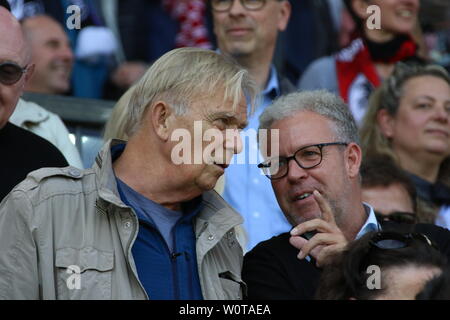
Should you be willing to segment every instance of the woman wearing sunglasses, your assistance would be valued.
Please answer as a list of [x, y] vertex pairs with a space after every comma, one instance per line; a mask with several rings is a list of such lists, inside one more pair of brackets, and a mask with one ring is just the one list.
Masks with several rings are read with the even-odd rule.
[[[317, 299], [338, 300], [358, 299], [365, 300], [414, 300], [419, 293], [421, 293], [428, 281], [446, 272], [447, 259], [437, 249], [433, 242], [426, 235], [419, 233], [404, 234], [391, 232], [371, 232], [350, 244], [342, 254], [334, 256], [332, 263], [323, 270], [317, 292]], [[434, 297], [440, 297], [436, 292]]]

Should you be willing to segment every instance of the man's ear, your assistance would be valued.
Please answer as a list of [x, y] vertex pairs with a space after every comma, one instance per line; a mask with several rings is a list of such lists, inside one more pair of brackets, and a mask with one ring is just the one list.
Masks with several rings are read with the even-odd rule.
[[30, 64], [27, 69], [26, 73], [25, 74], [25, 78], [24, 85], [26, 85], [32, 77], [34, 73], [35, 69], [35, 64]]
[[357, 144], [352, 142], [347, 147], [346, 160], [347, 160], [346, 164], [348, 173], [351, 178], [358, 177], [361, 164], [362, 160], [362, 151], [361, 147]]
[[152, 128], [158, 137], [166, 142], [170, 137], [171, 128], [169, 124], [170, 118], [173, 112], [169, 105], [163, 101], [157, 101], [150, 110], [150, 117], [149, 121], [151, 124]]
[[288, 24], [291, 13], [291, 5], [289, 1], [283, 1], [280, 3], [281, 9], [280, 7], [278, 26], [278, 30], [280, 31], [284, 31], [286, 28]]
[[363, 20], [365, 20], [368, 18], [369, 14], [367, 13], [367, 9], [369, 5], [367, 1], [365, 0], [351, 0], [351, 6], [353, 10], [358, 17]]
[[377, 113], [376, 119], [381, 132], [384, 136], [388, 138], [392, 138], [394, 131], [395, 120], [394, 119], [389, 113], [386, 109], [382, 108], [384, 109], [380, 109]]

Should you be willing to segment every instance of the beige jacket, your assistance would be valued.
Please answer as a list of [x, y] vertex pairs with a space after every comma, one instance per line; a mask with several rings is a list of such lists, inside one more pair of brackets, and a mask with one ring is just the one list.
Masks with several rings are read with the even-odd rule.
[[[99, 154], [93, 168], [82, 171], [73, 167], [59, 168], [45, 168], [33, 172], [6, 197], [0, 205], [0, 299], [144, 299], [148, 298], [139, 280], [131, 251], [138, 232], [138, 222], [135, 212], [120, 200], [111, 163], [110, 146], [120, 141], [114, 141], [105, 145]], [[242, 223], [242, 219], [214, 190], [203, 194], [204, 207], [195, 220], [196, 246], [199, 277], [204, 299], [241, 299], [244, 286], [240, 276], [241, 272], [243, 251], [236, 238], [235, 227]]]

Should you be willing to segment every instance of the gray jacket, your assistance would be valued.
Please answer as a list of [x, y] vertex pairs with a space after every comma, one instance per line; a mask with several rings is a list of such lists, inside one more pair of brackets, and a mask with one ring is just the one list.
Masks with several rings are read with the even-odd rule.
[[[138, 232], [138, 221], [135, 212], [121, 201], [112, 168], [110, 146], [120, 142], [107, 143], [99, 154], [93, 168], [82, 171], [73, 167], [59, 168], [45, 168], [33, 172], [0, 203], [0, 299], [149, 299], [139, 280], [131, 251]], [[203, 194], [204, 207], [195, 220], [196, 248], [199, 277], [204, 299], [241, 299], [244, 286], [241, 277], [243, 251], [236, 238], [235, 227], [242, 223], [242, 219], [214, 190]]]

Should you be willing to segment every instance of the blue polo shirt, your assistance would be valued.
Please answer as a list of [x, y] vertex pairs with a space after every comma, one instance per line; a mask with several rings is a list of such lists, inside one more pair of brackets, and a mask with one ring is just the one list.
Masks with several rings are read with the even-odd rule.
[[[147, 293], [150, 299], [163, 300], [198, 300], [203, 299], [198, 273], [196, 254], [196, 241], [194, 227], [194, 217], [200, 212], [203, 198], [199, 197], [183, 204], [181, 212], [170, 210], [140, 194], [116, 177], [119, 194], [124, 203], [134, 209], [139, 221], [138, 234], [132, 248], [132, 253], [136, 266], [139, 279]], [[113, 159], [116, 159], [123, 150], [126, 145], [120, 145], [112, 148]]]

